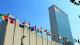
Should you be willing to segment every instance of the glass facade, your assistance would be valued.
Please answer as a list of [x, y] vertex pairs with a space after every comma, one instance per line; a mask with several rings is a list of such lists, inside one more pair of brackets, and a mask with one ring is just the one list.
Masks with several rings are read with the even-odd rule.
[[70, 27], [68, 19], [68, 16], [63, 13], [62, 12], [58, 10], [59, 11], [55, 11], [57, 24], [58, 26], [58, 31], [60, 35], [65, 37], [72, 38], [71, 36], [72, 36]]
[[[70, 43], [72, 40], [73, 40], [71, 31], [69, 22], [68, 17], [68, 15], [67, 15], [61, 10], [57, 7], [53, 5], [53, 6], [50, 7], [49, 10], [50, 23], [51, 27], [52, 37], [53, 40], [59, 42], [59, 43], [63, 43], [65, 45], [74, 45]], [[64, 39], [60, 40], [59, 41], [59, 36], [62, 36], [60, 37]], [[69, 44], [68, 43], [69, 41]], [[68, 44], [66, 44], [66, 43], [67, 43]]]

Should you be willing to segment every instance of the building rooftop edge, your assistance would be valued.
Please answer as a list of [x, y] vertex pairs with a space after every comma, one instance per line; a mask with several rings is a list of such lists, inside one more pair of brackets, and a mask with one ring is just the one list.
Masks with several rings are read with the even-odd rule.
[[67, 16], [69, 15], [67, 14], [57, 6], [55, 5], [53, 5], [48, 8], [49, 9], [53, 7], [56, 7], [58, 9]]

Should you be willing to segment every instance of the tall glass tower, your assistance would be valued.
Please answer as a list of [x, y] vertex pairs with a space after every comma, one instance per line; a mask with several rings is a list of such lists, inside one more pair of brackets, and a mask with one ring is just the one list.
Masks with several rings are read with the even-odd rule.
[[[73, 40], [71, 31], [69, 22], [68, 17], [68, 15], [64, 13], [64, 12], [54, 5], [50, 7], [49, 6], [49, 11], [50, 23], [52, 35], [52, 40], [63, 44], [66, 45], [73, 45], [71, 41]], [[61, 35], [61, 41], [59, 38]]]

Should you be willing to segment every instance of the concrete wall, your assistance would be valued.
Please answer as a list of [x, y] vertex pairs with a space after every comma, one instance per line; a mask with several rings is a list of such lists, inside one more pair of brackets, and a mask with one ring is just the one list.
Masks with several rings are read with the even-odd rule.
[[13, 38], [14, 28], [14, 24], [10, 24], [8, 20], [8, 25], [7, 25], [5, 34], [4, 45], [12, 45]]
[[6, 29], [6, 25], [5, 21], [0, 21], [0, 45], [3, 45], [4, 43], [5, 35]]
[[[23, 36], [23, 32], [24, 32], [24, 35], [25, 37], [23, 38], [22, 43], [23, 43], [23, 45], [47, 45], [47, 39], [46, 38], [43, 38], [43, 42], [42, 42], [42, 39], [40, 35], [37, 35], [37, 41], [36, 41], [36, 32], [32, 32], [32, 31], [30, 31], [30, 29], [28, 29], [28, 27], [26, 27], [24, 28], [24, 31], [23, 31], [23, 28], [19, 27], [19, 23], [18, 22], [16, 22], [15, 34], [14, 34], [14, 24], [12, 24], [8, 22], [8, 24], [6, 29], [6, 33], [5, 33], [4, 45], [21, 45], [21, 38]], [[58, 44], [57, 42], [52, 41], [52, 45], [60, 45], [60, 44]], [[48, 45], [51, 45], [51, 41], [48, 41]], [[14, 37], [13, 37], [14, 36]], [[43, 44], [42, 44], [43, 43]]]

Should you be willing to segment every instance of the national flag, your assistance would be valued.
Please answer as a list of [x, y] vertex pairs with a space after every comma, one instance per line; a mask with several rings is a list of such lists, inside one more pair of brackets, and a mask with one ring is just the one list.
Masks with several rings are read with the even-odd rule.
[[27, 22], [23, 22], [23, 24], [26, 26], [24, 27], [29, 27], [31, 25]]
[[39, 29], [36, 29], [36, 32], [39, 32]]
[[34, 27], [30, 27], [28, 28], [32, 31], [34, 31]]
[[47, 32], [47, 29], [45, 29], [44, 32]]
[[36, 32], [36, 26], [35, 24], [34, 29]]
[[0, 15], [0, 19], [7, 21], [8, 21], [8, 15]]
[[32, 31], [36, 31], [36, 25], [32, 27], [30, 27], [28, 28]]
[[78, 38], [78, 43], [80, 43], [80, 40]]
[[39, 33], [42, 33], [42, 25], [39, 29], [38, 27]]
[[18, 25], [22, 28], [24, 28], [24, 24], [20, 24]]
[[0, 22], [3, 20], [7, 26], [8, 16], [9, 15], [6, 15], [0, 14]]
[[47, 32], [47, 35], [51, 36], [51, 32]]
[[36, 32], [42, 33], [42, 30], [38, 29], [37, 28]]
[[9, 17], [9, 21], [11, 24], [15, 24], [16, 23], [16, 19]]
[[8, 21], [8, 16], [6, 14], [4, 17], [3, 15], [3, 20]]

